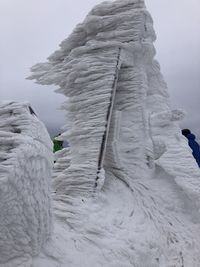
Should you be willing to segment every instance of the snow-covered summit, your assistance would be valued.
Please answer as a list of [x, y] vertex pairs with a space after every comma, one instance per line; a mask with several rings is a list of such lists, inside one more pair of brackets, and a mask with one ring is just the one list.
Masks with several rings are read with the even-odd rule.
[[158, 62], [154, 59], [155, 51], [153, 44], [155, 37], [152, 20], [146, 9], [143, 1], [129, 0], [125, 1], [104, 2], [93, 9], [86, 18], [61, 45], [59, 50], [50, 57], [47, 63], [38, 64], [32, 68], [31, 78], [42, 84], [55, 84], [61, 87], [57, 91], [68, 97], [62, 108], [66, 111], [66, 130], [61, 137], [69, 142], [71, 148], [57, 154], [54, 178], [54, 228], [51, 239], [33, 260], [33, 267], [133, 267], [199, 267], [200, 257], [200, 173], [196, 163], [178, 126], [178, 122], [183, 116], [183, 112], [171, 110], [167, 86], [163, 79]]

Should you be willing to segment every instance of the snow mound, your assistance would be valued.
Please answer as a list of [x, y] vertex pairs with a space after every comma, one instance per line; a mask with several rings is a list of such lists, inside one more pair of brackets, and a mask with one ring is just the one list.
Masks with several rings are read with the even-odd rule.
[[51, 193], [50, 186], [52, 159], [51, 151], [52, 147], [50, 138], [44, 126], [38, 119], [31, 106], [27, 103], [5, 102], [0, 105], [0, 214], [0, 265], [5, 267], [10, 266], [31, 266], [31, 258], [39, 253], [49, 237], [52, 231]]

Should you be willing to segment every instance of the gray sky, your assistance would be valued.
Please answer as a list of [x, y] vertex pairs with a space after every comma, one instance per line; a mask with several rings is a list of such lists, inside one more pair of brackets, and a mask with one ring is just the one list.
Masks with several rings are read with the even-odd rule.
[[[39, 114], [40, 118], [47, 124], [49, 128], [57, 128], [63, 124], [64, 118], [63, 112], [57, 110], [64, 99], [62, 95], [53, 93], [54, 87], [45, 86], [41, 86], [25, 79], [29, 74], [29, 68], [36, 63], [45, 61], [48, 56], [58, 48], [58, 44], [69, 35], [77, 23], [81, 22], [85, 16], [95, 4], [103, 1], [99, 0], [0, 0], [0, 32], [1, 36], [0, 49], [1, 53], [0, 64], [0, 100], [6, 100], [10, 99], [23, 101], [28, 100]], [[200, 0], [146, 0], [146, 5], [154, 20], [154, 25], [158, 39], [155, 45], [157, 50], [157, 58], [161, 65], [161, 69], [169, 88], [173, 108], [180, 108], [185, 109], [188, 115], [183, 124], [184, 127], [189, 127], [200, 135], [200, 69], [200, 35], [199, 31], [200, 21]]]

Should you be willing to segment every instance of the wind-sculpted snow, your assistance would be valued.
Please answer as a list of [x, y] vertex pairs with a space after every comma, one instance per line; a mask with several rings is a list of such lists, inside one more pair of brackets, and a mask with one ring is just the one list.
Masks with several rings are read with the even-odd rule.
[[33, 67], [31, 78], [42, 84], [54, 84], [59, 86], [58, 92], [68, 97], [63, 105], [63, 109], [66, 110], [66, 130], [60, 137], [70, 143], [70, 152], [65, 150], [57, 154], [53, 183], [55, 215], [55, 227], [52, 239], [34, 262], [34, 267], [81, 267], [106, 267], [199, 267], [200, 257], [200, 173], [196, 163], [178, 126], [178, 121], [184, 117], [183, 111], [171, 110], [167, 87], [161, 74], [158, 62], [154, 59], [155, 51], [153, 44], [155, 37], [152, 20], [142, 0], [122, 0], [124, 1], [105, 2], [97, 6], [89, 13], [84, 22], [78, 25], [70, 36], [60, 44], [60, 49], [50, 56], [47, 63], [38, 64]]
[[31, 258], [39, 253], [50, 236], [52, 229], [51, 194], [50, 185], [52, 158], [51, 154], [52, 146], [49, 136], [43, 124], [39, 121], [31, 107], [25, 103], [8, 102], [0, 105], [0, 266], [6, 267], [25, 266], [32, 266]]

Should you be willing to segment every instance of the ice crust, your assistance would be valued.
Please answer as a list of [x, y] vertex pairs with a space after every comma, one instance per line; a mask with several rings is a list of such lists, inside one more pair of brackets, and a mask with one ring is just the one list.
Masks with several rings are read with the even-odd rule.
[[31, 266], [32, 262], [32, 257], [39, 254], [43, 246], [51, 235], [52, 229], [51, 192], [51, 186], [52, 146], [51, 141], [45, 127], [36, 116], [28, 103], [5, 102], [0, 105], [0, 201], [0, 266], [6, 267], [25, 266]]
[[[153, 43], [156, 39], [151, 18], [142, 0], [122, 0], [124, 1], [105, 2], [97, 6], [89, 13], [84, 22], [78, 25], [70, 36], [60, 44], [60, 49], [50, 56], [47, 63], [41, 63], [34, 66], [30, 78], [41, 84], [47, 85], [54, 84], [60, 87], [57, 91], [67, 97], [62, 107], [66, 112], [66, 130], [60, 138], [69, 142], [70, 148], [57, 153], [53, 179], [54, 215], [54, 227], [52, 238], [33, 262], [34, 267], [140, 267], [199, 267], [200, 257], [200, 219], [199, 215], [200, 201], [200, 172], [185, 139], [181, 134], [178, 122], [184, 115], [181, 110], [171, 110], [167, 86], [160, 71], [159, 63], [154, 59], [155, 51]], [[108, 126], [108, 112], [111, 100], [113, 102], [112, 113], [106, 145], [106, 153], [102, 169], [97, 170], [103, 137]], [[113, 98], [114, 86], [117, 77], [116, 94]]]

